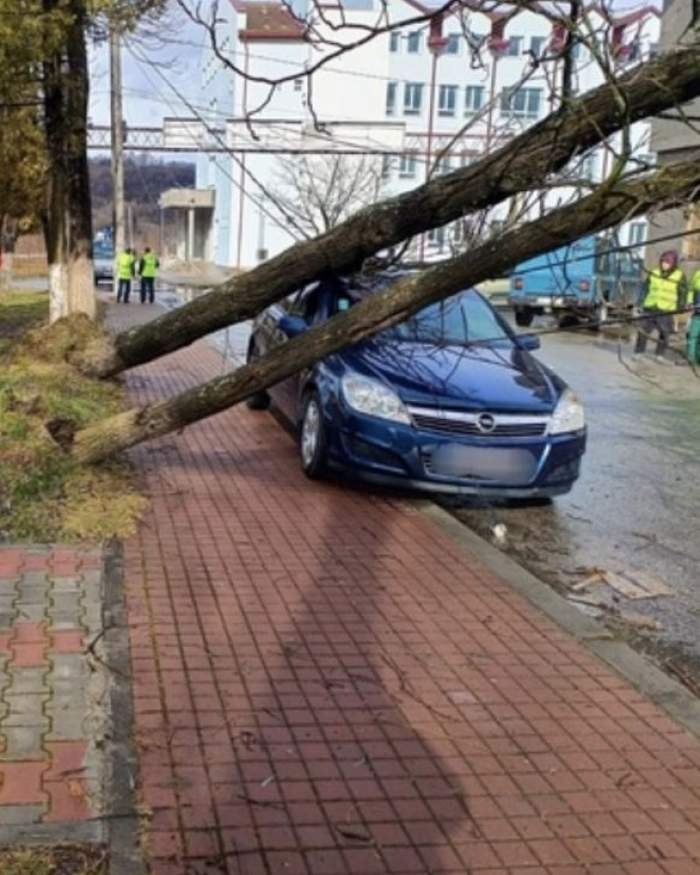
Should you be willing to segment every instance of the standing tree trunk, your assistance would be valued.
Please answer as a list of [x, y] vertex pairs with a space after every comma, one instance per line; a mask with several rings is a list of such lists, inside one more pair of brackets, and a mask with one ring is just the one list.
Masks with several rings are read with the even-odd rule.
[[8, 289], [12, 283], [14, 254], [18, 235], [18, 224], [16, 220], [4, 214], [0, 219], [0, 289]]
[[[47, 219], [45, 230], [49, 265], [50, 321], [79, 312], [94, 318], [96, 313], [92, 258], [92, 227], [87, 150], [88, 66], [85, 39], [86, 13], [84, 0], [68, 0], [69, 15], [62, 50], [50, 53], [44, 61], [44, 103], [47, 144], [49, 157]], [[48, 16], [62, 5], [59, 0], [43, 0], [44, 11]]]

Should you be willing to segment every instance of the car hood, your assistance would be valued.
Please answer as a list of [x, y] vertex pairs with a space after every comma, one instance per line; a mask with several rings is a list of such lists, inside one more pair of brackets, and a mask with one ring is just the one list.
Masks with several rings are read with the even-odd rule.
[[462, 346], [437, 347], [433, 345], [390, 341], [379, 343], [374, 341], [354, 347], [346, 359], [349, 366], [381, 380], [395, 390], [405, 403], [429, 406], [434, 405], [454, 409], [545, 413], [553, 410], [565, 384], [527, 352], [514, 347]]

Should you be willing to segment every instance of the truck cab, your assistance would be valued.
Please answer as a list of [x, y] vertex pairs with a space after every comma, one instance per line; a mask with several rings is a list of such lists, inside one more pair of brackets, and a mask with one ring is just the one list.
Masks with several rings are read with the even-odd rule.
[[614, 238], [589, 236], [519, 264], [511, 274], [509, 303], [514, 309], [516, 325], [528, 327], [536, 315], [553, 314], [561, 325], [579, 321], [597, 321], [607, 319], [612, 310], [619, 311], [633, 306], [639, 293], [643, 275], [640, 261], [628, 252], [617, 252]]

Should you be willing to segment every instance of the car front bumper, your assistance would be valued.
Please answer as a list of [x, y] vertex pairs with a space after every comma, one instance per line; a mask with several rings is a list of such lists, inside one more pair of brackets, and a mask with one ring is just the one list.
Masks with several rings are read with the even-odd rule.
[[[369, 482], [441, 494], [503, 498], [529, 498], [550, 497], [567, 493], [578, 477], [586, 443], [586, 431], [552, 436], [497, 438], [446, 435], [358, 414], [338, 405], [326, 424], [329, 466], [336, 470]], [[448, 454], [466, 453], [469, 459], [470, 474], [447, 473], [434, 462]], [[479, 473], [479, 461], [483, 457], [485, 474]], [[498, 475], [499, 465], [507, 472]]]

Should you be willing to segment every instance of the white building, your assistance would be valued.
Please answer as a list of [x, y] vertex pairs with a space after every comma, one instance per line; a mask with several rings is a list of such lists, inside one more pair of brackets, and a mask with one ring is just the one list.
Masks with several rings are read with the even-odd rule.
[[[305, 37], [303, 0], [293, 6], [297, 19], [281, 4], [229, 0], [221, 5], [227, 19], [219, 26], [219, 49], [244, 76], [237, 75], [208, 49], [202, 57], [202, 105], [208, 106], [206, 124], [222, 131], [231, 154], [201, 155], [197, 169], [197, 188], [214, 190], [214, 207], [209, 239], [200, 256], [227, 265], [248, 268], [289, 246], [301, 235], [292, 217], [279, 209], [277, 197], [281, 162], [318, 151], [370, 153], [382, 161], [382, 195], [396, 194], [422, 183], [429, 173], [444, 172], [479, 158], [554, 109], [558, 99], [550, 83], [561, 80], [561, 61], [537, 61], [558, 54], [566, 37], [565, 28], [532, 11], [469, 11], [465, 8], [423, 24], [384, 33], [353, 52], [330, 59], [310, 79], [304, 74], [332, 49]], [[647, 6], [613, 19], [591, 6], [583, 18], [590, 46], [577, 45], [574, 90], [583, 93], [604, 80], [594, 53], [602, 53], [618, 71], [656, 51], [660, 27], [657, 9]], [[348, 39], [359, 31], [332, 29], [341, 22], [370, 26], [377, 23], [381, 0], [342, 0], [344, 6], [323, 6], [326, 23], [315, 23], [315, 36]], [[415, 244], [415, 253], [426, 258], [444, 256], [465, 229], [461, 226], [436, 230]], [[610, 171], [614, 157], [611, 148], [599, 148], [578, 161], [571, 175], [599, 181]], [[430, 11], [415, 0], [388, 0], [388, 20], [396, 23]], [[636, 158], [651, 163], [648, 122], [634, 123], [629, 136]], [[528, 212], [569, 199], [573, 190], [561, 188], [533, 197]], [[643, 243], [646, 223], [638, 219], [621, 229], [622, 243]], [[514, 205], [504, 204], [483, 219], [489, 226], [503, 222]], [[282, 79], [272, 90], [269, 83]]]

